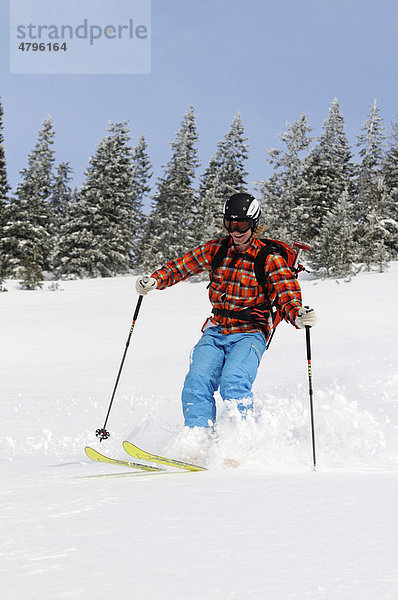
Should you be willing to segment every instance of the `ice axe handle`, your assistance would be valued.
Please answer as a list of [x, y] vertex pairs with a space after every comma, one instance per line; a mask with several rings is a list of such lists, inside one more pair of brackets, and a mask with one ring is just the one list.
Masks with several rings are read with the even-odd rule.
[[310, 250], [310, 245], [306, 243], [302, 242], [294, 242], [293, 246], [296, 248], [296, 257], [293, 266], [293, 268], [297, 268], [301, 252]]

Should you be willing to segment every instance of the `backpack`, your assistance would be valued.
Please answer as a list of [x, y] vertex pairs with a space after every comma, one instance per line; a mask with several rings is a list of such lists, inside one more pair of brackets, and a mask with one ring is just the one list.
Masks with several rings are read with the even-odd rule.
[[[265, 244], [258, 252], [254, 259], [254, 270], [256, 278], [266, 297], [266, 303], [257, 305], [249, 309], [245, 309], [238, 311], [226, 311], [219, 309], [213, 309], [213, 313], [223, 316], [229, 316], [240, 320], [251, 321], [260, 326], [265, 334], [269, 327], [273, 330], [271, 336], [268, 341], [268, 348], [276, 327], [282, 319], [276, 300], [271, 304], [267, 289], [267, 277], [265, 271], [265, 264], [267, 259], [270, 254], [277, 254], [283, 258], [295, 277], [305, 268], [298, 261], [301, 250], [309, 250], [310, 246], [307, 244], [295, 242], [296, 251], [287, 244], [279, 240], [264, 238], [259, 240]], [[213, 257], [211, 265], [209, 288], [211, 284], [215, 272], [222, 264], [227, 254], [229, 243], [229, 236], [223, 239], [219, 248]]]

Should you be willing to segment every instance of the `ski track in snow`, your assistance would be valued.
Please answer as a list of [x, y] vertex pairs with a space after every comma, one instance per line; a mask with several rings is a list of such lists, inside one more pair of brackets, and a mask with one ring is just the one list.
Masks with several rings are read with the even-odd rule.
[[[183, 426], [179, 397], [191, 349], [210, 310], [204, 283], [186, 283], [147, 296], [143, 302], [108, 425], [112, 437], [100, 444], [93, 432], [103, 424], [136, 302], [132, 277], [63, 282], [59, 291], [21, 292], [16, 282], [8, 282], [9, 293], [0, 294], [2, 343], [1, 368], [1, 430], [0, 443], [4, 484], [0, 493], [2, 597], [6, 600], [35, 599], [104, 599], [109, 596], [147, 600], [311, 599], [342, 600], [398, 600], [397, 472], [398, 468], [397, 282], [398, 264], [394, 263], [386, 274], [363, 273], [348, 283], [302, 279], [304, 302], [315, 307], [319, 320], [312, 332], [314, 395], [318, 471], [312, 472], [305, 342], [303, 333], [283, 323], [264, 357], [255, 385], [255, 418], [237, 424], [217, 397], [219, 442], [210, 450], [208, 472], [147, 474], [89, 461], [82, 450], [88, 444], [111, 456], [128, 459], [120, 444], [126, 438], [153, 452], [172, 454], [178, 450], [177, 440]], [[224, 458], [240, 460], [238, 469], [226, 468]]]

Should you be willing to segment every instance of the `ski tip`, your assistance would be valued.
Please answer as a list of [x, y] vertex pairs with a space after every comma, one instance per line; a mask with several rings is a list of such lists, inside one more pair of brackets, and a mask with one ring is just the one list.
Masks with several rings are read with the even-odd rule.
[[148, 472], [164, 472], [164, 469], [150, 465], [144, 465], [140, 463], [133, 462], [120, 459], [111, 458], [100, 453], [96, 450], [90, 447], [86, 446], [84, 449], [87, 456], [92, 460], [97, 462], [110, 464], [120, 466], [127, 467], [141, 471]]
[[85, 454], [90, 458], [93, 458], [93, 456], [98, 456], [98, 455], [102, 456], [98, 451], [88, 446], [87, 445], [84, 449]]
[[150, 462], [155, 462], [182, 469], [189, 471], [206, 471], [207, 468], [182, 461], [150, 453], [139, 448], [134, 444], [128, 441], [123, 441], [123, 447], [127, 453], [136, 458]]
[[88, 446], [87, 445], [84, 449], [84, 451], [87, 457], [92, 460], [97, 461], [98, 461], [98, 456], [101, 456], [97, 451], [92, 448]]

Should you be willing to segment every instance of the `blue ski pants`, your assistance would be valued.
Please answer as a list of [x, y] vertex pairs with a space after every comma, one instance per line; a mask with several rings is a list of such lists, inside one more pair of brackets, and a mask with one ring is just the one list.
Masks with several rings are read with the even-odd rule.
[[214, 394], [219, 387], [222, 399], [235, 401], [239, 410], [243, 415], [253, 408], [251, 389], [257, 373], [261, 358], [266, 348], [265, 336], [260, 332], [241, 332], [229, 334], [222, 334], [219, 327], [211, 327], [205, 330], [201, 338], [194, 348], [191, 355], [190, 368], [185, 380], [182, 392], [182, 402], [185, 425], [189, 427], [211, 427], [216, 421], [216, 407]]

